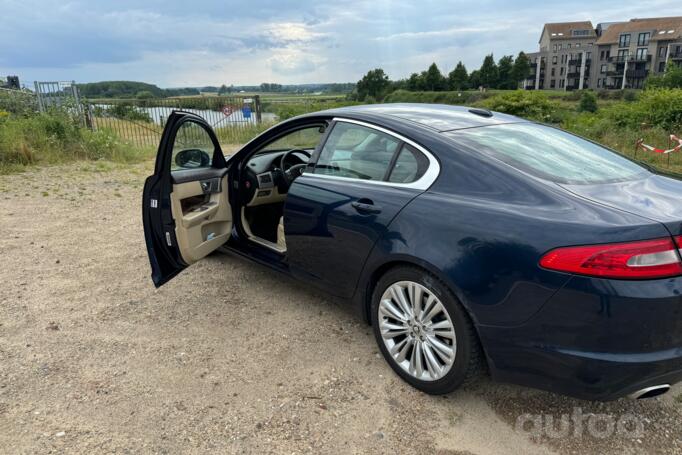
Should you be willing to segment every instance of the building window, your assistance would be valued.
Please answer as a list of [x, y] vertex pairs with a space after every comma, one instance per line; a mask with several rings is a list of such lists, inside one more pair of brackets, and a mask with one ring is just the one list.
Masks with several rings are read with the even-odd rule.
[[553, 47], [553, 52], [557, 52], [557, 44], [554, 44]]
[[658, 63], [660, 64], [659, 65], [658, 72], [665, 72], [666, 61], [662, 61]]
[[658, 54], [659, 58], [665, 58], [666, 56], [667, 51], [667, 47], [661, 47], [660, 49], [659, 47]]
[[551, 76], [554, 77], [555, 75], [555, 67], [552, 67], [551, 70]]
[[600, 69], [600, 73], [603, 74], [607, 72], [607, 64], [601, 64]]
[[558, 45], [558, 50], [561, 50], [562, 49], [562, 45], [560, 42]]
[[650, 32], [646, 32], [642, 33], [639, 33], [638, 38], [638, 46], [648, 46], [649, 44], [650, 36]]
[[646, 60], [647, 56], [647, 48], [638, 48], [636, 51], [636, 59], [640, 61]]
[[586, 59], [591, 59], [591, 50], [590, 52], [586, 52], [585, 57], [586, 55]]
[[571, 48], [571, 43], [567, 43], [566, 48], [569, 49]]
[[557, 64], [557, 57], [556, 55], [552, 57], [552, 64]]
[[619, 38], [619, 47], [629, 47], [630, 43], [630, 34], [621, 34]]
[[562, 76], [564, 75], [565, 67], [561, 67], [560, 70], [560, 75]]
[[574, 36], [589, 36], [590, 32], [590, 30], [574, 30], [572, 31]]
[[550, 88], [555, 88], [556, 86], [556, 81], [555, 79], [551, 79], [550, 84]]
[[575, 46], [576, 48], [580, 48], [581, 47], [581, 43], [576, 43]]
[[626, 60], [629, 55], [629, 50], [627, 49], [622, 49], [618, 51], [618, 61], [622, 62]]
[[560, 82], [560, 88], [564, 88], [565, 84], [565, 80], [563, 79], [561, 79]]
[[600, 88], [602, 87], [602, 79], [597, 79], [597, 87]]

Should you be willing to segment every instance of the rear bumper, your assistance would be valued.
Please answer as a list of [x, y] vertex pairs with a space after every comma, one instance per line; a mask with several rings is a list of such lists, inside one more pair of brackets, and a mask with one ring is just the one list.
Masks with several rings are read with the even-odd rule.
[[613, 400], [646, 387], [662, 384], [672, 384], [682, 381], [682, 278], [644, 281], [622, 281], [572, 277], [536, 314], [523, 324], [512, 327], [479, 326], [482, 342], [490, 361], [491, 372], [495, 379], [543, 389], [580, 398], [594, 400]]

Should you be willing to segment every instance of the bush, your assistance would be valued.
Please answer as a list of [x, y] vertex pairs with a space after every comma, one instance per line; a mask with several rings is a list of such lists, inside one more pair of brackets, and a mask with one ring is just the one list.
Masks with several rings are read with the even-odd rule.
[[578, 112], [592, 112], [592, 113], [596, 112], [598, 108], [597, 103], [597, 99], [594, 93], [590, 91], [583, 91], [578, 107]]
[[152, 120], [148, 113], [140, 110], [136, 107], [128, 103], [117, 103], [107, 108], [107, 111], [110, 115], [120, 119], [124, 119], [134, 121], [139, 121], [151, 124]]
[[635, 128], [639, 128], [643, 126], [655, 126], [674, 131], [682, 129], [682, 89], [647, 89], [640, 94], [637, 102], [621, 103], [610, 107], [607, 112], [609, 117], [620, 126]]
[[549, 100], [545, 94], [538, 91], [531, 91], [518, 90], [496, 95], [483, 101], [481, 104], [485, 107], [492, 110], [531, 119], [542, 121], [556, 121], [555, 115], [560, 108], [557, 103]]
[[105, 159], [117, 161], [131, 161], [148, 156], [120, 141], [116, 135], [108, 131], [91, 131], [81, 126], [79, 122], [67, 113], [53, 112], [27, 116], [13, 114], [0, 116], [0, 173], [35, 164], [51, 164], [77, 160], [96, 160]]

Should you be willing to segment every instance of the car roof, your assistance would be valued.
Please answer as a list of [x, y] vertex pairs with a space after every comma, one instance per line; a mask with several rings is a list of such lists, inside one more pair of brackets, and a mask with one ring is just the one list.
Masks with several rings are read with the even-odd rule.
[[394, 119], [406, 120], [425, 127], [431, 130], [439, 132], [509, 123], [527, 122], [525, 120], [511, 115], [463, 106], [459, 106], [436, 104], [406, 103], [378, 104], [350, 106], [323, 111], [315, 114], [327, 114], [339, 116], [383, 118], [387, 120]]

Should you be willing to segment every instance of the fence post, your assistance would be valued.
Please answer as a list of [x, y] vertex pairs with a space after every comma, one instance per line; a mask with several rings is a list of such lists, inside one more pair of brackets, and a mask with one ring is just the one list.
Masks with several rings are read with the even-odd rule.
[[39, 110], [42, 114], [45, 110], [40, 90], [40, 86], [38, 82], [39, 81], [34, 81], [34, 83], [35, 91], [38, 103]]
[[259, 95], [254, 95], [255, 102], [256, 120], [258, 124], [262, 123], [261, 104]]

